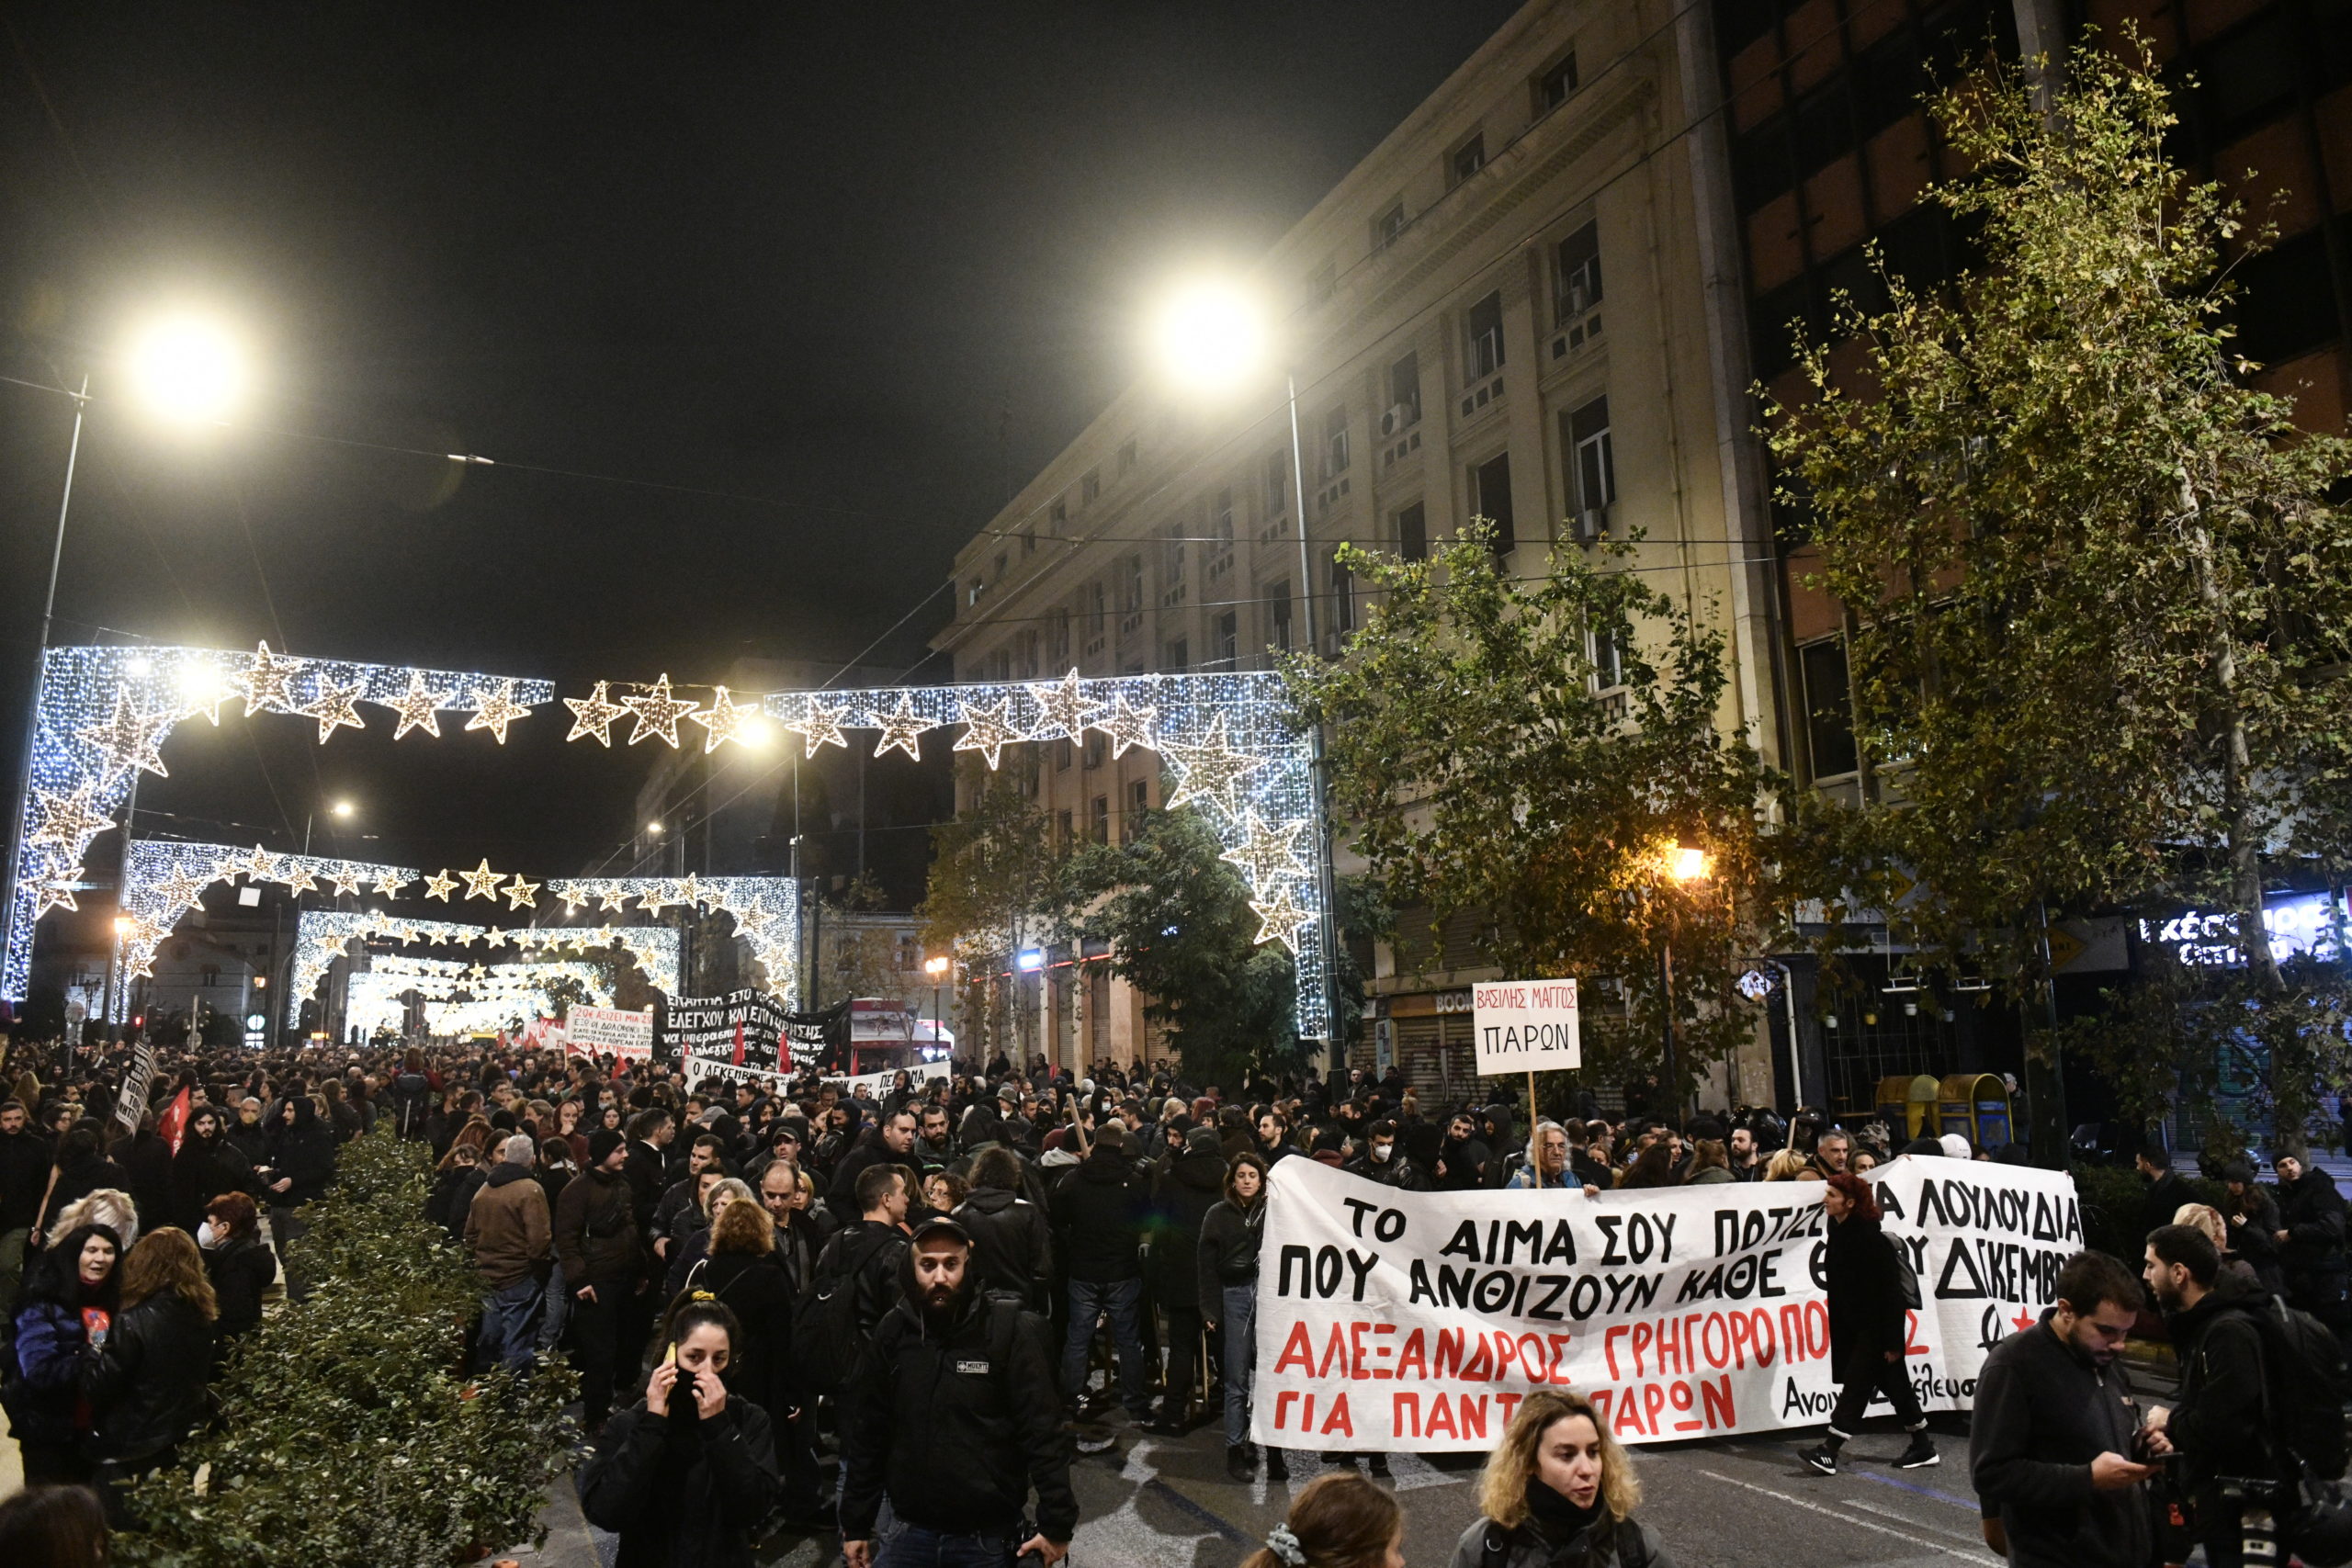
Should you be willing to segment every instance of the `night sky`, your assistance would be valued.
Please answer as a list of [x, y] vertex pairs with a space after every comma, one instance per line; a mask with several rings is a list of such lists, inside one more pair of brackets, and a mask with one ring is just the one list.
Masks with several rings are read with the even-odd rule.
[[[1135, 374], [1137, 321], [1154, 288], [1192, 264], [1259, 254], [1514, 11], [1501, 0], [1325, 4], [399, 6], [138, 3], [12, 6], [0, 47], [0, 375], [93, 385], [58, 603], [57, 641], [143, 637], [548, 677], [576, 696], [594, 679], [714, 681], [741, 653], [846, 661], [914, 610], [870, 659], [910, 665], [948, 607], [937, 589], [956, 547]], [[620, 840], [652, 748], [564, 746], [561, 707], [518, 724], [503, 752], [481, 732], [392, 742], [383, 709], [321, 749], [307, 720], [233, 717], [181, 730], [140, 796], [141, 830], [295, 848], [318, 801], [350, 795], [374, 843], [319, 836], [321, 852], [436, 866], [478, 859], [561, 876]], [[58, 396], [0, 384], [0, 731], [15, 768], [72, 411]], [[162, 432], [109, 395], [110, 354], [144, 311], [187, 302], [237, 321], [266, 384], [235, 430]], [[467, 468], [382, 447], [484, 454], [501, 466]]]

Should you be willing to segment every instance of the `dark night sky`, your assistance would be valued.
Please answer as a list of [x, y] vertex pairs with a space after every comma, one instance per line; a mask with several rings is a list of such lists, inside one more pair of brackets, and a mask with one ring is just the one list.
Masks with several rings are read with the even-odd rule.
[[[1507, 0], [1351, 0], [1344, 4], [537, 6], [195, 3], [12, 6], [0, 62], [0, 374], [107, 388], [108, 352], [144, 307], [184, 299], [216, 306], [245, 324], [267, 386], [243, 430], [164, 434], [116, 403], [92, 406], [59, 599], [61, 642], [105, 626], [157, 638], [328, 655], [552, 677], [571, 695], [594, 678], [714, 680], [739, 652], [846, 660], [934, 589], [959, 542], [1129, 378], [1139, 301], [1188, 258], [1260, 253], [1510, 15]], [[563, 710], [539, 710], [502, 753], [481, 733], [391, 746], [374, 708], [368, 732], [318, 748], [301, 719], [183, 731], [140, 805], [235, 824], [228, 836], [290, 849], [321, 793], [359, 796], [384, 859], [508, 863], [561, 875], [619, 839], [650, 750], [562, 745]], [[0, 611], [8, 765], [14, 764], [71, 412], [58, 397], [0, 385]], [[484, 453], [508, 466], [473, 469], [303, 437]], [[876, 657], [911, 660], [945, 609], [940, 599]]]

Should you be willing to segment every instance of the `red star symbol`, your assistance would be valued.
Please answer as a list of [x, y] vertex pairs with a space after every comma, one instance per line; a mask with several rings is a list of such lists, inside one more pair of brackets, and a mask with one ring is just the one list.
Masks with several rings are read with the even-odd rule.
[[2021, 1309], [2018, 1316], [2010, 1320], [2011, 1325], [2020, 1333], [2034, 1326], [2037, 1320], [2028, 1310]]

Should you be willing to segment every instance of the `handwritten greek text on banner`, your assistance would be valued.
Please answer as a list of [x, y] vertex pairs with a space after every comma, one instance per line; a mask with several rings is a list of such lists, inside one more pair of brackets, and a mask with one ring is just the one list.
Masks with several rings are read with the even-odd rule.
[[[1651, 1442], [1818, 1424], [1835, 1401], [1824, 1270], [1826, 1222], [1818, 1182], [1728, 1184], [1583, 1195], [1580, 1190], [1429, 1193], [1396, 1190], [1300, 1157], [1273, 1168], [1259, 1285], [1253, 1438], [1278, 1447], [1368, 1450], [1489, 1449], [1530, 1388], [1572, 1386], [1596, 1402], [1621, 1442]], [[1976, 1162], [1905, 1156], [1871, 1173], [1888, 1233], [1918, 1274], [1924, 1305], [1907, 1317], [1906, 1368], [1926, 1409], [1968, 1409], [1985, 1353], [2004, 1337], [2032, 1325], [2052, 1300], [2059, 1267], [2084, 1246], [2075, 1189], [2066, 1174]]]

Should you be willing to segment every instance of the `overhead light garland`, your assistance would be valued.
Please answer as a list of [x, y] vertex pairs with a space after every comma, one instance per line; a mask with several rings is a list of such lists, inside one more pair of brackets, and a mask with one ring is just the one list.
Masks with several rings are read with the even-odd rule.
[[680, 933], [661, 926], [489, 928], [458, 921], [409, 919], [388, 912], [305, 910], [299, 917], [286, 1020], [289, 1026], [299, 1022], [300, 1001], [311, 998], [336, 959], [348, 956], [353, 941], [384, 937], [416, 945], [482, 945], [492, 950], [513, 948], [520, 954], [591, 953], [616, 949], [630, 957], [651, 987], [667, 995], [677, 995], [680, 972]]
[[675, 727], [680, 719], [695, 715], [698, 705], [691, 701], [673, 698], [668, 675], [664, 672], [656, 683], [639, 694], [623, 699], [623, 704], [635, 716], [636, 722], [629, 738], [630, 746], [650, 738], [659, 738], [674, 749], [680, 746]]
[[477, 692], [476, 709], [464, 727], [469, 731], [484, 728], [492, 729], [497, 742], [503, 746], [506, 737], [506, 728], [512, 721], [529, 716], [529, 705], [514, 701], [515, 680], [507, 679], [485, 696]]
[[731, 740], [742, 745], [758, 735], [757, 726], [763, 725], [759, 704], [736, 705], [731, 699], [728, 687], [722, 684], [715, 688], [714, 701], [707, 707], [684, 715], [706, 729], [704, 754], [714, 752], [722, 742]]
[[356, 702], [366, 683], [356, 682], [345, 687], [322, 682], [321, 693], [313, 701], [293, 711], [300, 715], [314, 718], [319, 726], [318, 741], [323, 746], [337, 727], [366, 728], [356, 709]]
[[378, 704], [396, 713], [401, 719], [393, 737], [397, 741], [413, 729], [421, 728], [433, 738], [439, 739], [437, 711], [447, 705], [456, 694], [455, 690], [435, 692], [428, 689], [423, 671], [411, 671], [408, 687], [393, 697], [374, 699]]
[[568, 741], [592, 737], [607, 749], [611, 746], [610, 727], [613, 721], [628, 714], [629, 710], [625, 705], [608, 701], [609, 682], [598, 681], [590, 698], [565, 698], [563, 703], [574, 714], [574, 724], [566, 738]]

